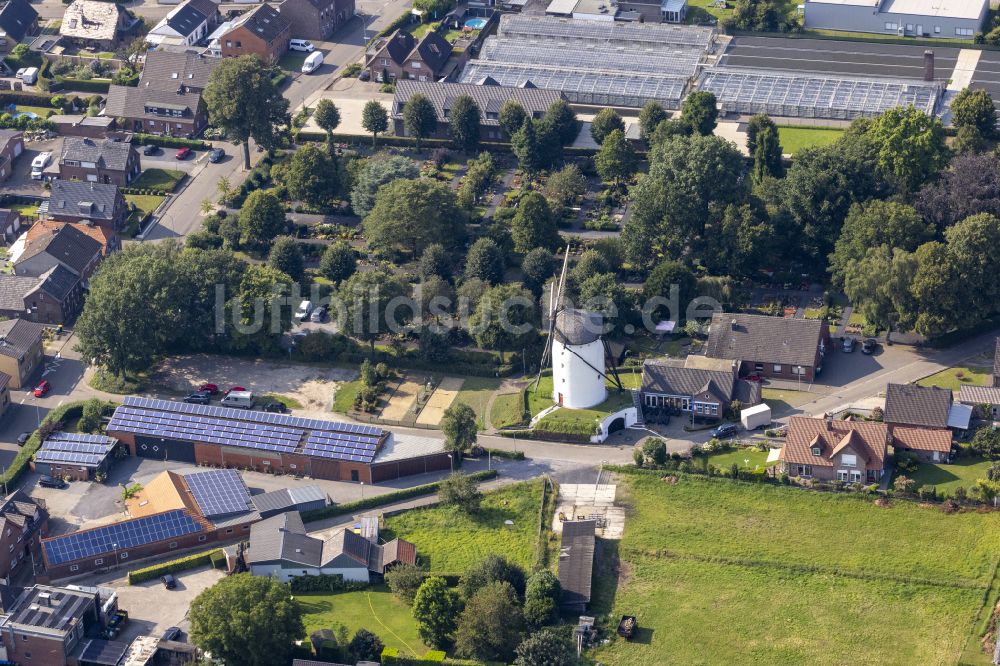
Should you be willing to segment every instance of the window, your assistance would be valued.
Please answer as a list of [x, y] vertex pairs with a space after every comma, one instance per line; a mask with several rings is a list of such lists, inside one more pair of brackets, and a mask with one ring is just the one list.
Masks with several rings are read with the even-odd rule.
[[262, 461], [262, 463], [264, 466], [268, 466], [272, 463], [269, 462], [271, 461], [266, 460]]
[[87, 181], [90, 182], [97, 182], [98, 179], [96, 174], [87, 174]]
[[841, 464], [848, 467], [853, 467], [857, 466], [857, 460], [856, 455], [848, 454], [843, 454], [841, 457]]
[[762, 372], [764, 369], [764, 364], [760, 363], [756, 363], [755, 366], [755, 371]]
[[956, 28], [954, 33], [958, 36], [972, 36], [974, 33], [973, 29], [969, 28]]
[[782, 365], [778, 364], [774, 364], [773, 367], [773, 372], [776, 373], [782, 373]]
[[236, 48], [242, 48], [241, 41], [236, 41]]
[[104, 561], [104, 559], [103, 558], [99, 558], [94, 561], [95, 566], [99, 566], [103, 565]]
[[812, 446], [811, 451], [814, 456], [818, 456], [822, 453], [820, 447], [813, 447]]
[[811, 466], [807, 465], [801, 465], [797, 467], [798, 475], [801, 476], [811, 476]]
[[421, 63], [417, 61], [410, 62], [413, 69], [420, 69], [421, 67]]
[[934, 28], [934, 32], [935, 34], [939, 34], [941, 33], [941, 29], [940, 26], [935, 26]]
[[122, 552], [119, 557], [121, 558], [119, 559], [127, 559], [128, 557], [128, 553], [126, 552]]
[[[71, 565], [69, 569], [72, 572], [78, 571], [79, 569], [79, 565]], [[27, 638], [26, 636], [25, 639]]]
[[905, 28], [907, 32], [912, 32], [913, 30], [913, 24], [906, 24], [906, 28]]
[[248, 524], [244, 524], [241, 529], [245, 531], [247, 531], [250, 529], [250, 525]]
[[227, 534], [231, 534], [233, 532], [233, 528], [228, 528], [226, 531]]
[[291, 469], [297, 469], [297, 465], [295, 464], [290, 464], [289, 467]]
[[885, 30], [890, 31], [896, 31], [898, 28], [898, 24], [890, 22], [885, 22]]
[[853, 482], [861, 482], [861, 472], [853, 469], [850, 473], [850, 480]]
[[226, 46], [227, 48], [231, 48], [232, 46], [232, 41], [228, 40], [226, 42]]
[[203, 542], [207, 539], [206, 535], [201, 535], [197, 538], [199, 542]]
[[77, 160], [70, 160], [68, 159], [63, 161], [64, 165], [69, 166], [79, 166], [79, 161]]
[[848, 479], [848, 471], [846, 470], [838, 470], [837, 473], [837, 477], [838, 481], [847, 481]]

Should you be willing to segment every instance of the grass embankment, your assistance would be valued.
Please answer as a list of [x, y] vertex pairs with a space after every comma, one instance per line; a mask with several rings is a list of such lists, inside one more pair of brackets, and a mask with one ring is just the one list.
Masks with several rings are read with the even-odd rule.
[[[940, 507], [901, 501], [879, 508], [870, 497], [812, 492], [785, 487], [683, 477], [674, 485], [662, 482], [659, 475], [625, 474], [618, 493], [632, 506], [623, 541], [605, 550], [621, 557], [619, 584], [595, 579], [594, 614], [608, 613], [611, 620], [627, 613], [637, 615], [641, 631], [633, 643], [616, 640], [593, 656], [605, 664], [662, 664], [663, 654], [680, 663], [730, 663], [755, 664], [885, 664], [954, 663], [973, 625], [1000, 551], [1000, 512], [945, 514]], [[599, 563], [598, 574], [610, 572], [608, 558]]]

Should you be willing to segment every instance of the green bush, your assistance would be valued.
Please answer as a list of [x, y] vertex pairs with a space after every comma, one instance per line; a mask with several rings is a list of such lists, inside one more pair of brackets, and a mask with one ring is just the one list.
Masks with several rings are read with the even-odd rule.
[[151, 144], [163, 147], [175, 148], [188, 147], [197, 150], [207, 150], [211, 148], [210, 144], [200, 140], [196, 140], [149, 134], [135, 133], [130, 143], [137, 145], [144, 145]]
[[131, 586], [143, 582], [156, 579], [164, 575], [192, 569], [213, 564], [213, 553], [222, 553], [221, 549], [214, 549], [210, 551], [204, 551], [173, 560], [128, 572], [128, 581]]
[[368, 584], [363, 582], [347, 581], [340, 575], [324, 575], [313, 576], [298, 576], [290, 579], [290, 588], [293, 593], [322, 592], [347, 592], [367, 589]]
[[[306, 523], [355, 512], [393, 503], [404, 500], [436, 493], [441, 482], [433, 482], [351, 502], [336, 504], [320, 509], [302, 512], [302, 520]], [[469, 475], [477, 482], [495, 478], [499, 472], [495, 470], [475, 472]]]
[[4, 91], [0, 91], [0, 106], [6, 107], [12, 104], [18, 104], [31, 106], [50, 107], [52, 98], [50, 95], [38, 93]]

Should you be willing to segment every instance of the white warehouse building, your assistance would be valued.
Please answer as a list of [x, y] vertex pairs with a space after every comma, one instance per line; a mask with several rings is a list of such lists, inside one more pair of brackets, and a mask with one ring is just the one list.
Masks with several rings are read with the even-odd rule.
[[552, 350], [553, 392], [552, 399], [556, 404], [573, 409], [587, 409], [607, 400], [607, 389], [605, 381], [605, 349], [601, 334], [603, 327], [603, 318], [601, 314], [577, 309], [564, 309], [557, 314], [553, 333]]
[[982, 29], [990, 7], [989, 0], [806, 0], [804, 6], [804, 26], [810, 28], [928, 38], [970, 39]]

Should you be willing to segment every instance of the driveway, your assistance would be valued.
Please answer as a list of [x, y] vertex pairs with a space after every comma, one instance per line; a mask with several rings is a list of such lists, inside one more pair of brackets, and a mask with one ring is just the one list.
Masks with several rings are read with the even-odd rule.
[[44, 141], [25, 141], [25, 148], [23, 153], [15, 160], [13, 173], [10, 179], [4, 182], [0, 191], [7, 193], [47, 196], [47, 191], [43, 188], [42, 180], [31, 180], [30, 175], [32, 162], [36, 156], [43, 152], [52, 152], [52, 158], [48, 166], [57, 163], [61, 153], [63, 138], [58, 137]]

